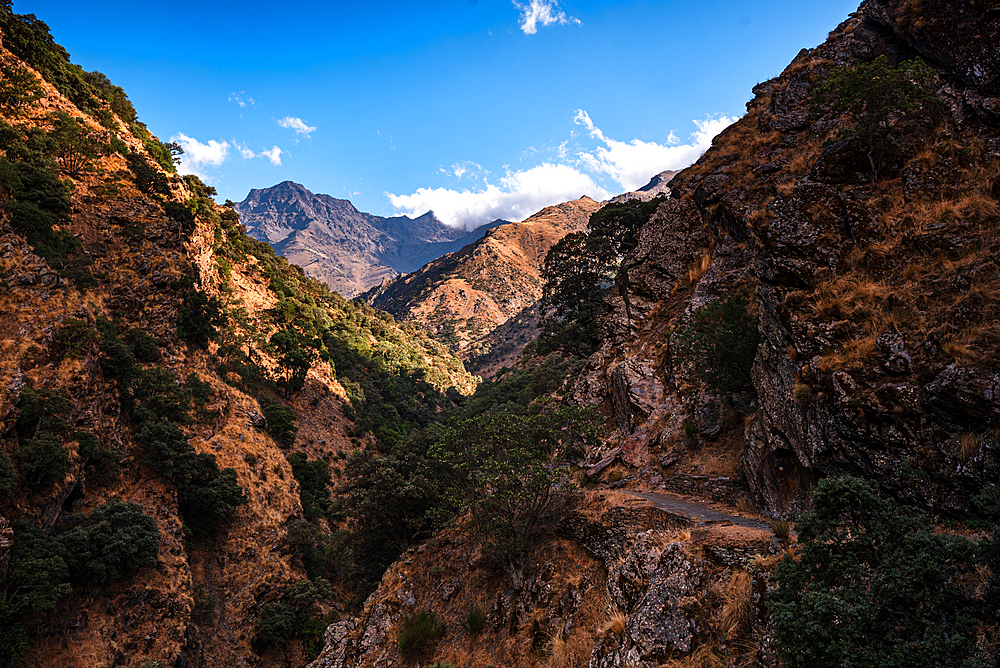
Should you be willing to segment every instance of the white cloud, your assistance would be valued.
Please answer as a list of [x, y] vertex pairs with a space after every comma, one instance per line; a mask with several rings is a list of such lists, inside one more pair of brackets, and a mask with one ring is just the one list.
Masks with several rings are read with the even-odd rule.
[[220, 167], [228, 157], [230, 146], [229, 142], [223, 141], [209, 140], [208, 143], [203, 143], [182, 133], [179, 133], [171, 137], [170, 141], [179, 143], [184, 151], [177, 169], [182, 174], [194, 174], [200, 177], [205, 176], [199, 171], [206, 167]]
[[574, 17], [568, 17], [559, 7], [557, 0], [530, 0], [524, 3], [513, 0], [513, 5], [521, 12], [520, 27], [523, 32], [528, 35], [537, 34], [537, 25], [548, 26], [554, 24], [564, 25], [569, 24], [582, 25], [581, 21]]
[[277, 121], [278, 125], [287, 129], [291, 129], [297, 134], [303, 135], [307, 137], [313, 132], [317, 130], [317, 127], [307, 125], [302, 119], [295, 117], [286, 117]]
[[586, 167], [595, 172], [605, 174], [619, 184], [626, 191], [632, 191], [646, 184], [652, 176], [662, 171], [681, 169], [695, 162], [711, 145], [712, 139], [720, 132], [738, 119], [721, 115], [694, 122], [698, 129], [691, 136], [689, 143], [681, 144], [673, 132], [668, 136], [666, 144], [662, 144], [634, 139], [629, 143], [609, 138], [593, 123], [586, 111], [577, 109], [574, 122], [585, 127], [591, 136], [604, 144], [593, 151], [580, 153], [579, 158]]
[[251, 97], [245, 97], [245, 91], [240, 91], [231, 93], [228, 98], [229, 102], [236, 102], [240, 108], [244, 108], [248, 106], [254, 107], [256, 101]]
[[232, 140], [232, 145], [240, 154], [243, 159], [253, 159], [259, 156], [245, 144], [235, 139]]
[[281, 166], [281, 156], [283, 152], [276, 144], [271, 150], [263, 150], [260, 156], [268, 158], [272, 165]]
[[471, 229], [499, 218], [514, 221], [520, 221], [546, 207], [587, 195], [597, 200], [607, 199], [611, 195], [586, 175], [570, 165], [544, 163], [526, 170], [508, 173], [500, 181], [500, 185], [488, 184], [480, 190], [458, 190], [443, 188], [421, 188], [409, 195], [386, 194], [395, 208], [411, 216], [422, 215], [431, 209], [438, 219], [450, 226]]

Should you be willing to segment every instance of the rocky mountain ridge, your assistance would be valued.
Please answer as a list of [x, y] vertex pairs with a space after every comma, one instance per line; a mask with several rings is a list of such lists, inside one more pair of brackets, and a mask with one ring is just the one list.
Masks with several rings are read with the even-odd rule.
[[299, 184], [287, 181], [269, 188], [251, 190], [246, 199], [234, 206], [250, 236], [271, 244], [276, 251], [346, 297], [351, 298], [388, 278], [415, 270], [431, 260], [458, 249], [478, 239], [490, 229], [505, 222], [499, 220], [470, 232], [444, 225], [430, 212], [414, 219], [404, 216], [386, 218], [358, 211], [349, 201], [311, 192]]
[[[432, 261], [419, 270], [380, 285], [363, 295], [370, 305], [387, 311], [403, 321], [418, 323], [466, 357], [481, 351], [476, 342], [494, 329], [532, 306], [541, 295], [541, 268], [549, 248], [567, 234], [585, 229], [590, 215], [601, 206], [587, 196], [577, 200], [546, 208], [519, 223], [508, 223], [490, 230], [479, 240], [458, 251]], [[533, 338], [533, 324], [523, 332], [521, 347]]]

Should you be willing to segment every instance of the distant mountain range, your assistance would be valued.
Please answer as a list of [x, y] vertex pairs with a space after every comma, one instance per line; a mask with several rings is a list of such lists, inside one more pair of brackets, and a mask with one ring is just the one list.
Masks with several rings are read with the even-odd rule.
[[508, 221], [498, 220], [471, 231], [446, 226], [430, 212], [414, 219], [404, 216], [388, 218], [358, 211], [350, 201], [312, 192], [296, 182], [286, 181], [269, 188], [251, 190], [247, 198], [234, 206], [250, 236], [269, 243], [291, 262], [302, 267], [308, 275], [323, 281], [345, 297], [351, 298], [397, 275], [414, 271], [428, 262], [476, 241], [492, 228]]

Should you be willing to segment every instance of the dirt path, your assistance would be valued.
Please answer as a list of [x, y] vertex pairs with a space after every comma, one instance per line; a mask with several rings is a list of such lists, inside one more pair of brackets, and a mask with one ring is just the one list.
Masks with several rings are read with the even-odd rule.
[[736, 515], [731, 515], [719, 512], [707, 506], [667, 492], [651, 492], [629, 491], [627, 493], [646, 500], [655, 507], [676, 514], [685, 516], [697, 521], [702, 524], [715, 523], [729, 523], [748, 528], [764, 530], [770, 530], [770, 526], [765, 522]]

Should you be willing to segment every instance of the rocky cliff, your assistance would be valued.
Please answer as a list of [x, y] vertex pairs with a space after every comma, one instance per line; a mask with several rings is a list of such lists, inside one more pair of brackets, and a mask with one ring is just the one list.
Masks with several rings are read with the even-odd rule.
[[471, 232], [446, 226], [435, 218], [432, 211], [413, 220], [405, 216], [386, 218], [358, 211], [349, 201], [312, 193], [302, 186], [292, 182], [284, 182], [270, 188], [251, 190], [246, 199], [234, 206], [251, 236], [272, 244], [278, 253], [305, 269], [308, 275], [326, 283], [334, 290], [349, 298], [401, 273], [412, 272], [431, 260], [458, 249], [478, 239], [488, 230], [505, 221], [497, 221]]
[[[781, 76], [757, 85], [746, 116], [718, 136], [706, 156], [671, 180], [672, 200], [661, 206], [642, 232], [640, 246], [628, 260], [633, 306], [643, 314], [630, 329], [619, 323], [577, 387], [578, 400], [618, 407], [620, 439], [636, 467], [650, 463], [643, 444], [675, 441], [681, 414], [705, 426], [734, 402], [701, 393], [676, 393], [684, 383], [671, 367], [670, 334], [697, 307], [739, 289], [753, 297], [763, 339], [752, 371], [756, 405], [736, 403], [747, 419], [741, 430], [742, 469], [760, 507], [773, 516], [792, 517], [806, 509], [813, 484], [823, 476], [852, 473], [878, 480], [885, 491], [918, 506], [958, 515], [968, 512], [970, 497], [997, 474], [996, 403], [994, 229], [998, 221], [999, 134], [996, 114], [997, 11], [971, 5], [946, 16], [943, 2], [923, 13], [907, 2], [867, 2], [819, 48], [803, 50]], [[938, 101], [891, 131], [878, 175], [847, 117], [817, 103], [817, 90], [841, 67], [885, 57], [892, 63], [919, 55], [935, 68], [930, 88]]]
[[[587, 447], [582, 482], [631, 489], [666, 488], [726, 504], [757, 508], [770, 518], [795, 518], [809, 507], [811, 490], [821, 478], [851, 473], [874, 481], [884, 492], [913, 507], [961, 519], [976, 514], [970, 496], [998, 480], [997, 427], [998, 412], [996, 227], [1000, 221], [1000, 123], [996, 114], [1000, 19], [995, 3], [920, 3], [903, 0], [868, 0], [820, 46], [802, 51], [780, 76], [756, 86], [744, 117], [717, 137], [704, 157], [669, 181], [670, 197], [641, 230], [638, 246], [625, 259], [627, 289], [608, 295], [603, 344], [574, 383], [571, 401], [597, 407], [609, 420], [608, 437]], [[690, 517], [610, 507], [581, 492], [582, 514], [566, 508], [520, 581], [477, 575], [476, 546], [462, 546], [461, 528], [442, 534], [441, 541], [413, 550], [391, 568], [359, 617], [330, 626], [317, 668], [401, 664], [398, 642], [404, 622], [419, 610], [432, 610], [447, 622], [434, 658], [460, 665], [529, 665], [650, 666], [781, 665], [771, 646], [773, 628], [762, 603], [769, 569], [783, 545], [766, 533], [725, 541], [714, 537], [692, 553], [688, 544], [710, 523], [684, 532]], [[714, 391], [696, 377], [680, 351], [706, 306], [735, 296], [743, 295], [760, 334], [744, 387]], [[852, 116], [837, 109], [823, 91], [862, 65], [894, 67], [918, 55], [933, 71], [909, 78], [931, 94], [912, 106], [896, 106], [883, 121], [881, 136], [865, 144], [860, 134], [875, 101]], [[488, 612], [482, 639], [456, 629], [473, 604]], [[567, 571], [581, 574], [568, 582], [559, 576]]]

